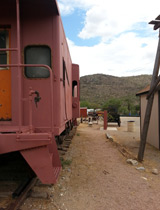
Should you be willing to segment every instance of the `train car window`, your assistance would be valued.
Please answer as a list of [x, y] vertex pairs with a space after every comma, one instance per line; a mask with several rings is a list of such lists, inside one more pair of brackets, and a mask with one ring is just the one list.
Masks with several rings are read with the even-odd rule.
[[[25, 60], [25, 64], [44, 64], [49, 66], [50, 68], [51, 66], [51, 49], [47, 46], [27, 46], [25, 49], [24, 54]], [[47, 78], [51, 75], [50, 74], [49, 70], [43, 67], [25, 67], [25, 76], [28, 78]]]
[[[1, 50], [3, 48], [9, 48], [9, 31], [7, 30], [0, 30], [0, 46]], [[7, 51], [0, 51], [0, 64], [5, 64], [5, 65], [9, 63], [9, 52]], [[2, 68], [0, 66], [0, 69], [4, 69], [8, 69], [7, 67], [5, 68], [4, 67]]]
[[75, 99], [78, 95], [78, 90], [77, 81], [73, 81], [72, 84], [72, 95]]

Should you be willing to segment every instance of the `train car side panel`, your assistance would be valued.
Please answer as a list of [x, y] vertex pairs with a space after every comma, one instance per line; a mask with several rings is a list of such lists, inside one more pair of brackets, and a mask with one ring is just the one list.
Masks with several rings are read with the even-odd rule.
[[80, 101], [79, 103], [80, 99], [80, 88], [79, 73], [79, 66], [75, 64], [72, 64], [72, 113], [73, 121], [76, 126], [77, 122], [76, 124], [76, 118], [79, 118], [80, 116]]

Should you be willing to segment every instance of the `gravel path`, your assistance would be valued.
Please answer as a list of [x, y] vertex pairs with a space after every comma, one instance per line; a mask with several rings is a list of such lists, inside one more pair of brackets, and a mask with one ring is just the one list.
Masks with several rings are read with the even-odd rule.
[[54, 187], [48, 187], [50, 194], [50, 198], [48, 199], [28, 198], [21, 208], [23, 210], [39, 210], [43, 209], [52, 210], [131, 210], [144, 210], [149, 209], [160, 210], [160, 177], [149, 172], [136, 170], [134, 166], [126, 163], [126, 159], [117, 149], [116, 145], [106, 139], [105, 135], [105, 131], [99, 129], [99, 125], [94, 124], [90, 127], [84, 123], [77, 128], [77, 132], [73, 140], [68, 152], [64, 158], [71, 164], [66, 165], [62, 172], [58, 182]]

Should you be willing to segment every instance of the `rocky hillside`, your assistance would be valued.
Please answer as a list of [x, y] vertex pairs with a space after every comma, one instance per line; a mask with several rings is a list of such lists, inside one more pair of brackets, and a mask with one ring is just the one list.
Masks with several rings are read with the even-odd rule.
[[80, 78], [80, 93], [81, 101], [87, 101], [92, 103], [96, 103], [100, 105], [101, 105], [105, 102], [110, 98], [119, 98], [128, 97], [126, 96], [132, 97], [136, 100], [138, 100], [138, 96], [137, 98], [135, 96], [138, 91], [142, 89], [150, 83], [152, 75], [145, 75], [126, 77], [117, 77], [108, 75], [100, 74], [96, 74], [94, 75], [84, 76]]

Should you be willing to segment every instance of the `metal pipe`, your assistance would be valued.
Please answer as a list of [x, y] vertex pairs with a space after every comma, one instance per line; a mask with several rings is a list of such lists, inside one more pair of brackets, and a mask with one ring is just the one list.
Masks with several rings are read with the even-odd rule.
[[18, 67], [17, 65], [18, 71], [18, 89], [19, 103], [18, 101], [19, 105], [19, 117], [18, 115], [19, 121], [19, 132], [21, 132], [22, 120], [22, 85], [21, 70], [20, 66], [21, 62], [21, 50], [20, 41], [21, 43], [20, 36], [20, 11], [19, 0], [16, 0], [16, 4], [17, 18], [17, 50], [18, 48], [17, 55], [17, 61]]
[[32, 90], [32, 87], [30, 87], [29, 96], [29, 129], [31, 133], [33, 130], [32, 117], [32, 112], [33, 114], [32, 109], [32, 103], [33, 99], [32, 101], [32, 95], [36, 92]]
[[17, 51], [19, 49], [15, 48], [1, 48], [0, 51]]

